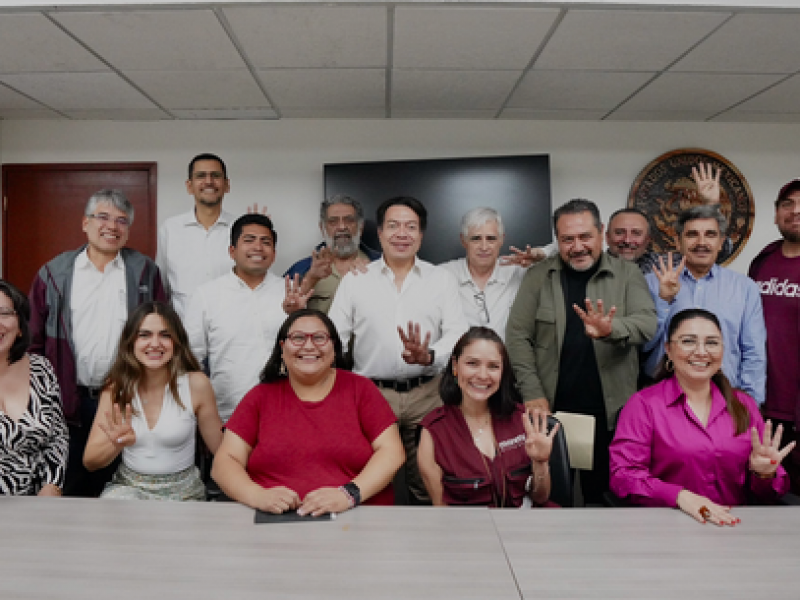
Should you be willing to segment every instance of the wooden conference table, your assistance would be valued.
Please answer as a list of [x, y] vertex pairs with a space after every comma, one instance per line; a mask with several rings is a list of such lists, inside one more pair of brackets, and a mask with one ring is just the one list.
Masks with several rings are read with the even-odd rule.
[[798, 598], [797, 574], [800, 563], [800, 507], [738, 508], [741, 525], [723, 529], [697, 524], [678, 511], [666, 509], [622, 509], [504, 510], [403, 507], [361, 507], [338, 516], [335, 521], [254, 525], [252, 510], [233, 503], [169, 503], [58, 498], [0, 498], [0, 596], [3, 600], [36, 598], [157, 600], [221, 598], [386, 599], [655, 598]]

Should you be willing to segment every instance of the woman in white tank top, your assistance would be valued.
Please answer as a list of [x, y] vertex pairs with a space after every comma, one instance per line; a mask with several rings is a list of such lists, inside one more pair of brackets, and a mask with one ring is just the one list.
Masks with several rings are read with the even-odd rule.
[[116, 359], [104, 383], [104, 388], [83, 457], [84, 465], [91, 471], [107, 466], [121, 454], [123, 461], [100, 497], [171, 500], [205, 500], [205, 489], [194, 461], [196, 432], [198, 428], [207, 447], [215, 454], [222, 438], [222, 427], [212, 387], [189, 348], [186, 332], [174, 310], [163, 302], [148, 302], [141, 305], [130, 315], [122, 332]]

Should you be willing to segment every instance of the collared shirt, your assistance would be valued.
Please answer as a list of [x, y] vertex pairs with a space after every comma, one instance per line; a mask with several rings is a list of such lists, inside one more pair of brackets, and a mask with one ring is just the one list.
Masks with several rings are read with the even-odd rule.
[[168, 219], [162, 224], [158, 234], [158, 249], [156, 262], [161, 272], [164, 284], [168, 289], [174, 308], [183, 319], [185, 316], [190, 297], [200, 285], [224, 275], [234, 266], [229, 254], [230, 240], [230, 228], [234, 220], [234, 216], [223, 210], [214, 224], [207, 230], [196, 218], [195, 209]]
[[[338, 271], [335, 264], [332, 264], [332, 273], [327, 277], [318, 281], [314, 286], [314, 290], [312, 296], [308, 299], [307, 307], [313, 309], [318, 310], [327, 314], [329, 311], [336, 293], [341, 281], [342, 276]], [[365, 262], [370, 260], [368, 256], [361, 251], [358, 251], [358, 258]]]
[[[354, 372], [375, 379], [402, 379], [439, 373], [447, 364], [456, 341], [468, 328], [462, 309], [456, 281], [448, 271], [416, 258], [399, 291], [395, 285], [393, 272], [381, 257], [369, 265], [366, 273], [348, 274], [342, 279], [329, 314], [339, 333], [344, 347], [348, 346], [351, 336], [355, 336], [354, 359]], [[431, 333], [430, 346], [434, 351], [434, 364], [428, 367], [407, 364], [402, 357], [403, 345], [398, 332], [398, 326], [407, 331], [409, 321], [419, 324], [423, 340], [427, 333]]]
[[76, 358], [77, 380], [81, 386], [100, 387], [115, 357], [121, 333], [127, 318], [127, 306], [125, 266], [120, 253], [101, 272], [89, 259], [86, 248], [75, 259], [71, 293], [71, 313], [74, 349]]
[[697, 281], [686, 267], [681, 275], [681, 288], [671, 305], [659, 297], [659, 281], [653, 272], [646, 276], [649, 289], [655, 303], [658, 319], [658, 329], [655, 336], [644, 348], [644, 352], [653, 351], [647, 361], [645, 369], [650, 376], [654, 375], [663, 356], [667, 332], [671, 319], [676, 313], [688, 308], [703, 308], [715, 314], [721, 322], [724, 346], [723, 371], [733, 386], [744, 390], [760, 404], [764, 402], [767, 364], [766, 355], [766, 332], [761, 299], [757, 285], [747, 277], [729, 269], [714, 265], [707, 275]]
[[787, 493], [789, 486], [788, 476], [780, 465], [775, 479], [762, 479], [747, 473], [752, 445], [750, 427], [755, 426], [762, 440], [764, 424], [754, 400], [740, 391], [736, 394], [750, 414], [750, 426], [743, 434], [735, 435], [735, 424], [719, 389], [711, 382], [712, 403], [708, 420], [705, 428], [686, 401], [685, 396], [676, 378], [672, 377], [635, 394], [622, 410], [610, 451], [610, 487], [617, 496], [629, 498], [633, 503], [654, 506], [676, 506], [678, 493], [684, 488], [721, 505], [740, 505], [745, 503], [748, 476], [750, 489], [760, 498], [773, 499]]
[[273, 350], [278, 331], [286, 317], [282, 305], [285, 295], [285, 285], [282, 279], [268, 272], [262, 284], [252, 289], [232, 271], [221, 277], [200, 286], [189, 303], [185, 323], [192, 351], [199, 361], [208, 358], [211, 378], [221, 418], [226, 421], [245, 394], [258, 383], [260, 373]]
[[439, 265], [454, 275], [457, 281], [464, 314], [469, 326], [483, 326], [491, 328], [504, 340], [505, 332], [509, 313], [526, 270], [521, 267], [514, 265], [503, 266], [498, 263], [486, 284], [484, 290], [480, 290], [474, 281], [469, 271], [466, 258], [461, 258]]

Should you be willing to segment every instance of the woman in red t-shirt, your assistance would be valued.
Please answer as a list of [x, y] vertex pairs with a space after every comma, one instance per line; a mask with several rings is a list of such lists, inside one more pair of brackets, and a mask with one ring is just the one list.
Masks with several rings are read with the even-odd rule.
[[296, 510], [301, 515], [318, 515], [341, 512], [362, 503], [393, 504], [391, 481], [404, 460], [404, 452], [393, 412], [380, 392], [370, 380], [342, 369], [344, 361], [340, 338], [331, 320], [318, 310], [302, 309], [289, 316], [279, 331], [274, 350], [261, 375], [261, 382], [244, 397], [227, 423], [223, 441], [214, 461], [212, 476], [227, 496], [251, 507], [274, 513]]

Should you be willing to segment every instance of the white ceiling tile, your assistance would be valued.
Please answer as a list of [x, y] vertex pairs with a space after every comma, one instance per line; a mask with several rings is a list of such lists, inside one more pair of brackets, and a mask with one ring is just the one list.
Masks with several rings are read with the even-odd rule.
[[525, 69], [560, 12], [554, 9], [516, 8], [489, 8], [444, 6], [436, 7], [401, 7], [395, 10], [394, 57], [393, 67], [398, 68], [418, 69], [425, 68], [452, 69]]
[[279, 111], [285, 108], [300, 109], [319, 108], [323, 109], [358, 108], [383, 108], [385, 104], [385, 71], [380, 69], [281, 69], [258, 71], [258, 75]]
[[187, 110], [177, 110], [171, 111], [174, 116], [179, 119], [191, 119], [230, 120], [254, 120], [275, 119], [278, 117], [273, 109], [253, 109], [209, 109]]
[[63, 119], [63, 117], [56, 112], [45, 109], [5, 109], [0, 107], [0, 119], [7, 120], [25, 120], [58, 119]]
[[19, 109], [32, 109], [36, 110], [41, 109], [47, 110], [43, 106], [21, 94], [16, 91], [2, 85], [0, 85], [0, 109], [10, 109], [14, 110]]
[[213, 71], [200, 73], [195, 71], [133, 71], [125, 73], [132, 81], [163, 107], [171, 109], [258, 108], [269, 107], [269, 103], [248, 70], [228, 71]]
[[738, 106], [736, 110], [741, 111], [763, 112], [768, 113], [786, 112], [791, 113], [800, 113], [800, 75], [796, 75], [780, 83]]
[[29, 74], [0, 75], [0, 80], [10, 86], [50, 107], [58, 110], [113, 109], [130, 109], [153, 108], [153, 104], [143, 95], [114, 73], [33, 73]]
[[673, 122], [677, 121], [686, 122], [696, 122], [708, 120], [714, 113], [710, 111], [701, 111], [681, 110], [671, 111], [665, 110], [653, 111], [639, 110], [641, 111], [627, 110], [620, 110], [612, 113], [605, 118], [609, 121], [624, 121]]
[[41, 14], [1, 14], [0, 19], [0, 73], [13, 73], [55, 71], [108, 71], [106, 66]]
[[611, 109], [617, 105], [653, 77], [653, 73], [631, 73], [588, 71], [529, 71], [508, 102], [508, 107], [542, 110], [552, 110], [575, 109], [586, 110]]
[[171, 117], [158, 109], [74, 109], [62, 111], [68, 116], [74, 119], [81, 120], [105, 120], [128, 121], [143, 121], [166, 120], [171, 119]]
[[141, 11], [52, 13], [55, 19], [116, 68], [122, 70], [215, 70], [245, 68], [245, 64], [213, 12], [209, 10], [164, 10], [160, 11]]
[[341, 108], [337, 109], [319, 108], [301, 108], [297, 109], [291, 108], [281, 108], [281, 118], [300, 119], [310, 118], [333, 119], [385, 119], [385, 108]]
[[392, 112], [392, 118], [411, 119], [477, 119], [486, 120], [495, 118], [496, 110], [396, 110]]
[[415, 71], [395, 70], [393, 74], [392, 111], [399, 110], [498, 110], [520, 75], [518, 71]]
[[710, 120], [713, 122], [733, 122], [756, 123], [800, 123], [800, 112], [788, 113], [775, 113], [732, 110], [721, 114]]
[[739, 14], [732, 19], [675, 65], [671, 70], [678, 71], [717, 71], [747, 73], [792, 73], [800, 70], [800, 13], [784, 14], [766, 13], [768, 14]]
[[611, 10], [570, 10], [566, 15], [536, 62], [535, 68], [657, 71], [665, 68], [691, 46], [699, 41], [729, 16], [723, 13]]
[[259, 69], [277, 68], [352, 67], [382, 67], [386, 66], [387, 22], [387, 9], [383, 7], [355, 6], [284, 6], [271, 6], [225, 8], [224, 13], [250, 61]]
[[556, 109], [546, 110], [538, 110], [522, 108], [506, 108], [498, 118], [503, 119], [544, 120], [560, 120], [569, 121], [574, 120], [587, 121], [594, 121], [599, 120], [608, 112], [605, 110], [560, 110]]
[[701, 73], [677, 73], [667, 72], [660, 76], [622, 106], [620, 112], [637, 111], [653, 112], [658, 111], [712, 112], [712, 114], [727, 108], [754, 94], [777, 81], [781, 77], [776, 75], [715, 74]]

